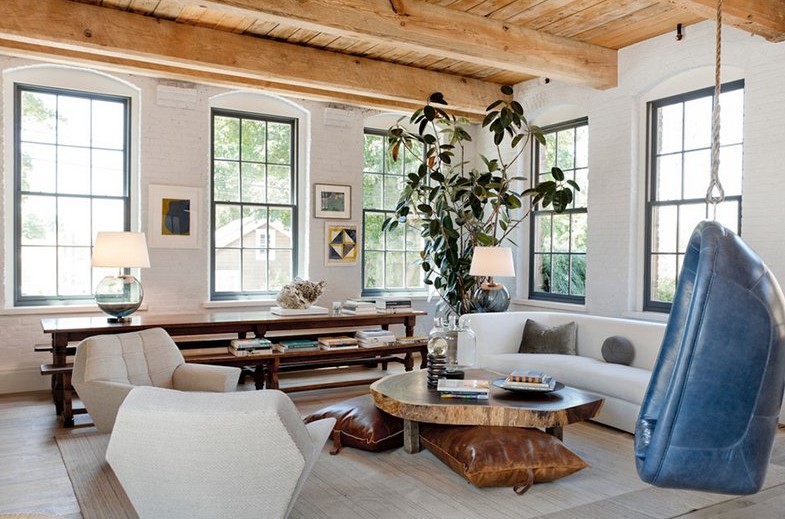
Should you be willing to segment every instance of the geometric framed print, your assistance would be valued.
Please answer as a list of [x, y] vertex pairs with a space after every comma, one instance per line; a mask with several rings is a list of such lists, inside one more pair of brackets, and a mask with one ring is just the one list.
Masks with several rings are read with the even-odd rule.
[[325, 266], [345, 266], [354, 265], [358, 262], [359, 249], [358, 226], [356, 223], [345, 223], [327, 222], [325, 225]]

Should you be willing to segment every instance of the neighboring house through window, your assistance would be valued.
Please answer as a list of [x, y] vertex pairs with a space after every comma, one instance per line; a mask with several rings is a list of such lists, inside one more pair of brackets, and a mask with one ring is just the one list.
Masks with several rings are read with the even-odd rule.
[[566, 179], [574, 180], [580, 187], [580, 191], [575, 191], [573, 201], [563, 213], [557, 214], [550, 208], [535, 207], [531, 217], [530, 276], [529, 298], [534, 299], [581, 303], [585, 301], [587, 235], [587, 206], [589, 182], [588, 157], [588, 120], [584, 118], [542, 128], [546, 139], [545, 146], [537, 143], [534, 150], [534, 166], [533, 183], [553, 180], [550, 169], [555, 166], [563, 171]]
[[370, 295], [378, 293], [424, 291], [423, 272], [418, 262], [423, 244], [418, 228], [410, 225], [399, 225], [394, 231], [382, 232], [382, 225], [385, 219], [394, 215], [395, 208], [402, 192], [406, 175], [417, 171], [419, 163], [407, 150], [395, 163], [390, 155], [385, 131], [366, 129], [364, 145], [363, 197], [363, 294]]
[[213, 108], [212, 113], [212, 271], [211, 290], [213, 299], [236, 299], [276, 293], [296, 276], [297, 268], [296, 240], [297, 218], [297, 119]]
[[[694, 228], [700, 221], [714, 218], [714, 212], [705, 199], [711, 176], [711, 148], [713, 87], [654, 101], [648, 104], [649, 156], [646, 222], [646, 260], [644, 286], [644, 310], [669, 312], [686, 248]], [[743, 120], [744, 83], [740, 80], [722, 86], [720, 101], [721, 108], [720, 163], [719, 177], [725, 192], [725, 201], [716, 207], [716, 220], [737, 234], [741, 232], [742, 188]]]
[[[18, 306], [92, 303], [94, 286], [112, 269], [91, 269], [92, 248], [97, 231], [130, 231], [130, 97], [20, 83], [14, 86], [14, 304]], [[53, 76], [68, 76], [71, 71], [51, 70]], [[97, 84], [106, 79], [93, 78]]]

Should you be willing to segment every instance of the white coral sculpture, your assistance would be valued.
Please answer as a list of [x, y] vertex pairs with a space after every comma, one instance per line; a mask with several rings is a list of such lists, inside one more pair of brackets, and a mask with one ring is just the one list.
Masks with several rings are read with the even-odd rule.
[[310, 307], [323, 292], [326, 285], [325, 281], [314, 282], [297, 278], [294, 281], [284, 286], [277, 296], [276, 301], [282, 308], [293, 309], [305, 309]]

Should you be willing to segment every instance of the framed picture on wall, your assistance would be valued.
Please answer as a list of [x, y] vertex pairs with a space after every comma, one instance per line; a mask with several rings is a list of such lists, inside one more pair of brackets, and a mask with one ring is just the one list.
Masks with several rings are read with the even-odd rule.
[[359, 253], [358, 228], [358, 224], [354, 223], [347, 223], [327, 222], [325, 225], [325, 250], [326, 254], [325, 261], [326, 266], [339, 266], [356, 265], [358, 260]]
[[199, 248], [198, 237], [199, 233], [198, 224], [200, 189], [193, 187], [158, 185], [150, 185], [148, 192], [148, 227], [147, 238], [150, 247], [169, 248]]
[[314, 184], [315, 193], [314, 198], [315, 209], [314, 214], [316, 218], [320, 218], [347, 219], [351, 218], [351, 186], [347, 185], [319, 184]]

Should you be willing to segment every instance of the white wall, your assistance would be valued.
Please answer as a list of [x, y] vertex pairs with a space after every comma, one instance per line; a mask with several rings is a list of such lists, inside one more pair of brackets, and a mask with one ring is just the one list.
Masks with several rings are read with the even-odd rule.
[[[673, 34], [667, 34], [619, 51], [619, 86], [602, 92], [555, 82], [532, 81], [519, 86], [518, 97], [536, 124], [548, 124], [583, 116], [589, 118], [589, 156], [590, 178], [588, 214], [589, 227], [585, 308], [574, 305], [549, 305], [561, 308], [573, 308], [597, 315], [618, 316], [629, 315], [654, 319], [666, 317], [651, 314], [641, 315], [643, 292], [646, 102], [662, 97], [713, 86], [714, 24], [708, 22], [686, 28], [684, 40], [676, 41]], [[745, 80], [744, 161], [742, 236], [761, 256], [778, 278], [785, 279], [785, 234], [782, 224], [785, 219], [785, 205], [780, 200], [785, 184], [781, 169], [785, 158], [785, 72], [785, 45], [772, 43], [726, 26], [723, 30], [723, 82], [741, 78]], [[528, 294], [528, 256], [525, 250], [519, 256], [518, 294]], [[544, 304], [520, 298], [514, 309], [526, 309]], [[527, 225], [518, 242], [528, 244]]]
[[[326, 220], [312, 217], [314, 183], [350, 184], [352, 188], [351, 219], [341, 221], [362, 224], [363, 129], [366, 120], [378, 112], [359, 108], [303, 100], [268, 97], [259, 92], [239, 95], [222, 88], [122, 74], [111, 74], [116, 79], [137, 91], [134, 116], [140, 124], [132, 134], [139, 144], [133, 153], [138, 162], [134, 196], [139, 210], [133, 219], [135, 229], [147, 230], [147, 192], [150, 184], [196, 187], [201, 190], [198, 219], [199, 249], [150, 248], [151, 268], [142, 270], [140, 277], [144, 285], [146, 312], [161, 314], [247, 309], [266, 309], [274, 304], [274, 297], [260, 303], [237, 302], [209, 303], [209, 250], [210, 105], [228, 108], [254, 108], [263, 113], [274, 113], [286, 106], [287, 115], [298, 115], [303, 133], [300, 151], [300, 232], [304, 245], [300, 263], [300, 273], [311, 280], [327, 280], [327, 289], [316, 303], [329, 307], [331, 302], [359, 296], [361, 288], [361, 264], [337, 267], [325, 265], [324, 233]], [[4, 222], [0, 229], [4, 236], [0, 260], [3, 271], [2, 303], [0, 307], [0, 393], [47, 389], [50, 379], [39, 374], [40, 363], [51, 362], [51, 354], [33, 352], [34, 345], [48, 343], [51, 339], [41, 331], [40, 318], [64, 315], [102, 315], [95, 306], [62, 309], [46, 308], [13, 309], [13, 276], [9, 269], [13, 240], [7, 233], [13, 213], [11, 194], [13, 183], [11, 120], [13, 109], [12, 85], [14, 72], [43, 64], [0, 55], [0, 71], [3, 75], [3, 92], [0, 118], [4, 123], [0, 137], [3, 151], [2, 190], [0, 197]], [[45, 81], [69, 76], [61, 69], [49, 68], [35, 77]], [[432, 320], [421, 318], [416, 333], [427, 333]], [[73, 88], [90, 89], [90, 76], [69, 86]], [[427, 301], [415, 301], [415, 308], [430, 309]]]

